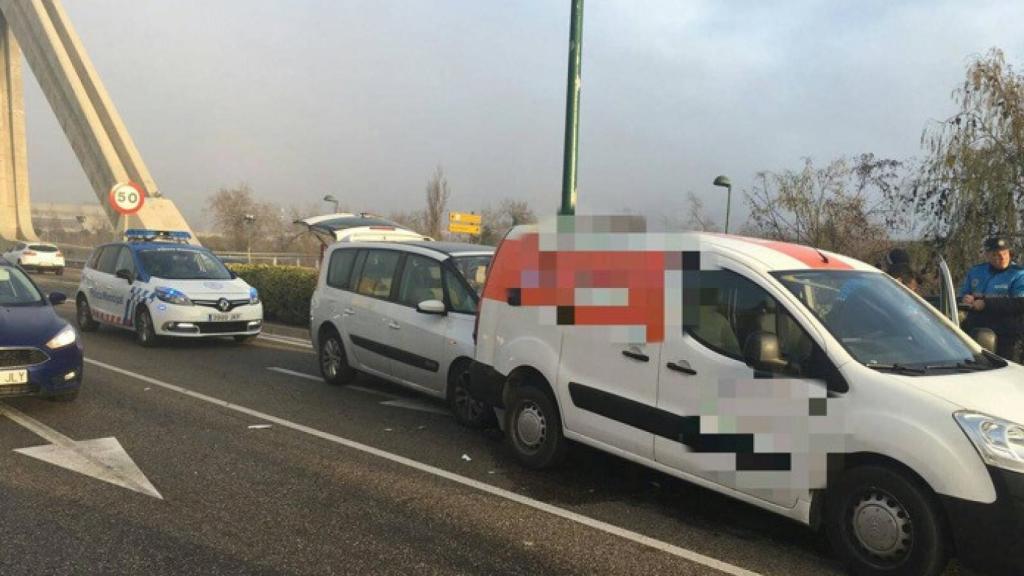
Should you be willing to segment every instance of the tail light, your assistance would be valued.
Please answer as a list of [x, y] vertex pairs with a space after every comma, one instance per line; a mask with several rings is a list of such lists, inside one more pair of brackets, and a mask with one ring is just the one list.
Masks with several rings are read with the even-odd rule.
[[56, 257], [63, 257], [63, 254], [59, 249], [55, 254]]
[[25, 256], [36, 256], [37, 254], [35, 251], [27, 250], [22, 254]]

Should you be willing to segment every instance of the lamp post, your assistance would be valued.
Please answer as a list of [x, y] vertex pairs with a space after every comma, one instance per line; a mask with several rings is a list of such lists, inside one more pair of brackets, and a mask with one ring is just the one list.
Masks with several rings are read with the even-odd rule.
[[327, 195], [323, 197], [323, 201], [328, 202], [332, 202], [334, 205], [334, 213], [338, 213], [339, 207], [339, 201], [332, 195]]
[[731, 206], [731, 181], [727, 176], [719, 175], [713, 182], [714, 186], [727, 188], [727, 207], [724, 230], [727, 235], [729, 231], [729, 225]]
[[250, 265], [252, 262], [251, 249], [254, 224], [256, 220], [256, 216], [253, 214], [245, 214], [243, 218], [245, 226], [249, 229], [247, 236], [247, 261]]
[[560, 215], [574, 215], [577, 201], [576, 193], [580, 105], [581, 69], [584, 0], [571, 0], [570, 43], [567, 84], [565, 130], [563, 157], [563, 174]]

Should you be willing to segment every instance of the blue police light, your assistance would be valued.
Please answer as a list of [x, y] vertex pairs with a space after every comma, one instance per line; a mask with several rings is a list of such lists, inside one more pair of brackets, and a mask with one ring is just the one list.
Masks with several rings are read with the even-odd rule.
[[124, 234], [125, 238], [129, 240], [152, 240], [161, 239], [165, 240], [186, 241], [190, 240], [192, 237], [190, 233], [186, 231], [171, 231], [161, 230], [139, 229], [127, 229]]

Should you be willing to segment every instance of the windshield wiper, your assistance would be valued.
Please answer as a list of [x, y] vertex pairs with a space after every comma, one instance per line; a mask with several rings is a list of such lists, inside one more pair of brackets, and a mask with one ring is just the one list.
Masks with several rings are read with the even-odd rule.
[[877, 371], [887, 371], [902, 374], [913, 374], [918, 375], [925, 374], [927, 370], [920, 368], [916, 368], [896, 363], [873, 363], [866, 366]]
[[973, 371], [984, 371], [990, 369], [991, 366], [981, 364], [981, 363], [975, 360], [965, 360], [950, 364], [930, 365], [925, 366], [925, 370], [950, 370]]

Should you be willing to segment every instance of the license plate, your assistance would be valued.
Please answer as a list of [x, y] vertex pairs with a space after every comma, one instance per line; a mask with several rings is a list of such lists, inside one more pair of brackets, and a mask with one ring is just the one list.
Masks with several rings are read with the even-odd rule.
[[208, 314], [208, 320], [213, 322], [235, 321], [241, 319], [241, 313], [234, 313], [230, 314]]
[[24, 384], [28, 382], [28, 371], [24, 369], [20, 370], [0, 370], [0, 386]]

